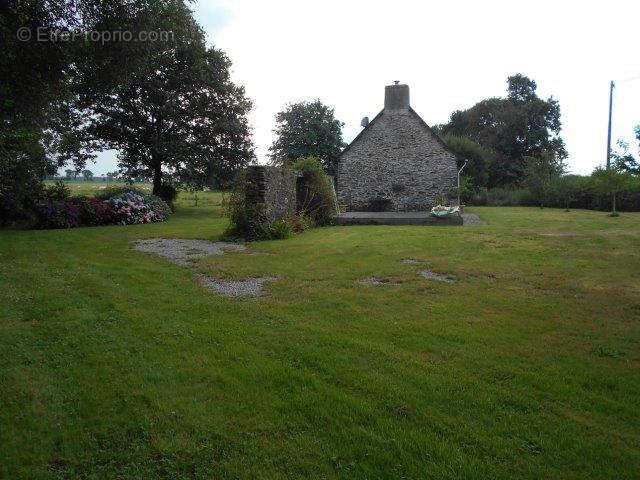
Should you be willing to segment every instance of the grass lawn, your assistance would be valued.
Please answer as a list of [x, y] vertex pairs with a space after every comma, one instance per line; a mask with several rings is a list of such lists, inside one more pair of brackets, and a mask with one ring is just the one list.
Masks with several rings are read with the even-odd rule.
[[[110, 187], [122, 187], [128, 185], [123, 182], [101, 181], [87, 181], [78, 179], [78, 180], [65, 181], [65, 184], [71, 189], [71, 195], [89, 195], [97, 193]], [[151, 192], [153, 186], [149, 183], [135, 183], [133, 187], [140, 190]], [[57, 182], [49, 180], [44, 184], [51, 185]]]
[[[637, 478], [640, 467], [640, 213], [611, 218], [602, 212], [517, 208], [473, 208], [488, 224], [474, 227], [365, 226], [319, 228], [288, 240], [250, 244], [252, 254], [234, 253], [201, 259], [193, 271], [132, 249], [131, 240], [158, 237], [217, 239], [226, 225], [218, 193], [201, 194], [197, 208], [190, 199], [180, 200], [177, 212], [164, 224], [84, 228], [62, 231], [0, 230], [0, 478], [479, 478]], [[266, 284], [263, 298], [239, 300], [221, 297], [200, 287], [194, 273], [233, 278], [276, 274], [280, 280]], [[457, 282], [449, 284], [421, 278], [416, 273], [424, 268], [456, 276]], [[393, 280], [382, 286], [361, 286], [357, 280], [373, 276]], [[423, 266], [400, 263], [407, 256], [424, 261]]]

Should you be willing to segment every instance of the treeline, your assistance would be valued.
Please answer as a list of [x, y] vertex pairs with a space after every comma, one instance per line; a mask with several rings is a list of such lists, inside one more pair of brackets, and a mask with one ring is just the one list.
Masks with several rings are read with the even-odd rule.
[[[565, 161], [567, 153], [561, 136], [560, 107], [554, 98], [542, 99], [536, 94], [537, 84], [526, 76], [519, 74], [509, 77], [506, 97], [483, 100], [467, 110], [454, 112], [448, 123], [433, 127], [444, 142], [458, 157], [458, 168], [463, 168], [461, 197], [465, 202], [480, 205], [529, 205], [583, 208], [603, 210], [611, 209], [640, 210], [640, 188], [639, 184], [640, 166], [624, 142], [618, 142], [618, 148], [612, 152], [610, 168], [596, 168], [591, 176], [565, 175]], [[640, 143], [640, 125], [634, 131]]]
[[[607, 211], [613, 211], [613, 197], [610, 193], [603, 194], [598, 183], [592, 176], [565, 175], [559, 177], [550, 183], [549, 191], [544, 200], [543, 206], [568, 209], [574, 208]], [[471, 189], [463, 186], [461, 198], [463, 203], [481, 206], [540, 206], [540, 199], [526, 187], [518, 188]], [[628, 186], [616, 195], [616, 209], [626, 211], [640, 211], [640, 177], [631, 177], [631, 181]]]

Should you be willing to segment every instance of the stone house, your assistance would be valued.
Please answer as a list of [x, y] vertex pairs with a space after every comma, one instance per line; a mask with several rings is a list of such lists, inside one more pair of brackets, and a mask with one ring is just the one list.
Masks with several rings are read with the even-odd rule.
[[340, 203], [346, 205], [349, 211], [387, 210], [392, 211], [424, 211], [439, 203], [447, 202], [456, 195], [457, 179], [456, 157], [412, 108], [409, 101], [409, 86], [396, 83], [385, 87], [384, 109], [370, 122], [363, 118], [364, 128], [340, 155], [337, 171], [337, 195]]

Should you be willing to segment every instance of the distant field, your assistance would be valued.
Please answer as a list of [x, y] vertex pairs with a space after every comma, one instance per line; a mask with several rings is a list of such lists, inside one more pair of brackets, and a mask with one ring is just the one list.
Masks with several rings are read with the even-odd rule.
[[[132, 248], [132, 240], [163, 237], [218, 239], [227, 225], [220, 192], [202, 193], [197, 208], [189, 193], [180, 196], [176, 212], [166, 223], [50, 231], [0, 230], [0, 478], [172, 478], [248, 478], [632, 479], [640, 473], [640, 213], [612, 218], [601, 212], [521, 208], [472, 208], [488, 224], [472, 227], [362, 226], [320, 228], [288, 240], [251, 243], [247, 252], [199, 259], [192, 271]], [[201, 287], [196, 274], [232, 279], [274, 275], [260, 299], [227, 299]], [[452, 284], [426, 279], [417, 273], [424, 268], [456, 278]], [[361, 285], [361, 279], [383, 278], [382, 285]], [[102, 186], [77, 182], [77, 193]]]
[[[223, 193], [219, 192], [214, 192], [208, 190], [195, 193], [183, 191], [179, 192], [178, 198], [176, 202], [177, 206], [194, 206], [205, 207], [221, 206]], [[123, 187], [130, 184], [123, 182], [90, 181], [76, 180], [65, 180], [64, 183], [71, 189], [72, 195], [93, 195], [112, 187]], [[152, 183], [134, 183], [131, 187], [150, 193], [152, 192]], [[45, 184], [52, 184], [56, 181], [46, 181]]]
[[[65, 184], [68, 185], [71, 190], [73, 195], [90, 195], [112, 186], [124, 186], [128, 184], [121, 182], [93, 181], [73, 180], [64, 180]], [[136, 183], [132, 186], [138, 189], [151, 192], [153, 186], [149, 183]], [[45, 182], [47, 184], [53, 184], [55, 181], [50, 180]]]

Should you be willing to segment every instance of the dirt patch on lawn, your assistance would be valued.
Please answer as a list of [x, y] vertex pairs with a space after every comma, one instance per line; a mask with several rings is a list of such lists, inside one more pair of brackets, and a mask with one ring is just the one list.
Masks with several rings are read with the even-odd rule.
[[423, 270], [419, 272], [419, 275], [426, 279], [439, 281], [447, 283], [456, 283], [456, 278], [451, 275], [438, 273], [430, 270]]
[[275, 277], [270, 276], [249, 278], [243, 281], [233, 280], [223, 280], [205, 276], [201, 276], [200, 279], [202, 285], [225, 296], [231, 297], [244, 296], [259, 297], [261, 294], [263, 284], [278, 279]]
[[223, 254], [225, 250], [244, 251], [246, 247], [240, 244], [224, 242], [213, 242], [205, 240], [195, 239], [180, 239], [176, 238], [170, 239], [158, 238], [154, 239], [139, 240], [134, 242], [135, 248], [140, 251], [157, 255], [164, 257], [177, 264], [184, 266], [189, 266], [191, 261], [214, 255], [219, 255]]

